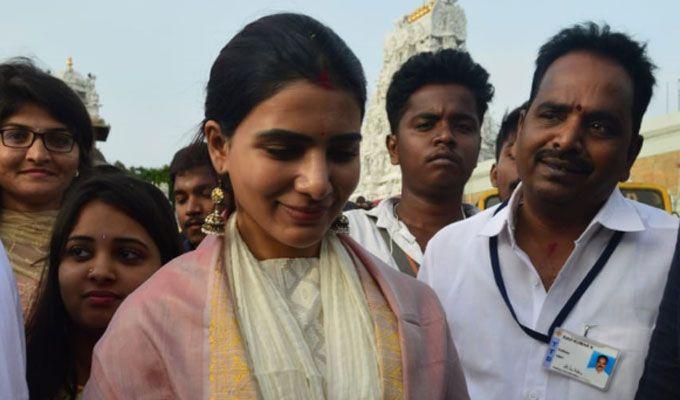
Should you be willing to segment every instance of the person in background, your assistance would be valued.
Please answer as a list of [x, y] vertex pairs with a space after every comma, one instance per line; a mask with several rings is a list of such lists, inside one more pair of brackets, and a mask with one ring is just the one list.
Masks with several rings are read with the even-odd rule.
[[[551, 38], [539, 50], [527, 110], [521, 113], [514, 150], [521, 182], [509, 202], [489, 209], [466, 221], [446, 227], [431, 240], [418, 278], [433, 287], [445, 307], [452, 335], [460, 356], [473, 399], [632, 399], [637, 388], [678, 235], [678, 219], [664, 211], [625, 198], [616, 185], [626, 180], [642, 146], [641, 121], [653, 94], [654, 67], [642, 45], [625, 34], [591, 22], [566, 28]], [[544, 367], [549, 345], [558, 327], [577, 338], [581, 350], [559, 352], [570, 371], [584, 371], [577, 355], [592, 354], [592, 345], [604, 345], [621, 351], [605, 391]]]
[[3, 398], [22, 400], [28, 399], [28, 392], [26, 382], [26, 359], [24, 333], [24, 324], [20, 300], [10, 264], [3, 246], [0, 243], [0, 392]]
[[28, 388], [32, 399], [80, 399], [80, 393], [89, 376], [93, 347], [104, 332], [115, 311], [124, 299], [163, 265], [180, 254], [180, 241], [171, 207], [164, 194], [153, 185], [123, 174], [109, 173], [89, 178], [74, 187], [67, 197], [59, 214], [49, 248], [48, 265], [37, 299], [26, 327]]
[[181, 233], [184, 237], [183, 250], [188, 251], [195, 249], [205, 236], [201, 229], [205, 219], [212, 210], [213, 204], [211, 197], [211, 192], [218, 184], [217, 176], [212, 166], [206, 143], [198, 142], [183, 148], [175, 154], [169, 168], [170, 180], [169, 191]]
[[364, 196], [358, 196], [355, 203], [358, 209], [369, 210], [372, 208], [372, 204], [366, 200]]
[[379, 205], [370, 211], [355, 210], [345, 213], [349, 221], [350, 235], [372, 253], [392, 267], [412, 276], [416, 276], [428, 241], [442, 227], [476, 214], [477, 209], [471, 205], [462, 203], [464, 187], [477, 163], [481, 142], [480, 130], [488, 104], [493, 96], [493, 87], [488, 81], [489, 76], [485, 69], [474, 62], [467, 52], [447, 49], [434, 53], [428, 52], [414, 55], [394, 74], [386, 95], [386, 106], [391, 132], [385, 140], [392, 165], [399, 165], [402, 175], [401, 194], [381, 201]]
[[24, 313], [28, 310], [44, 267], [44, 261], [53, 224], [65, 193], [76, 176], [88, 174], [91, 164], [90, 155], [93, 144], [93, 133], [90, 117], [80, 98], [62, 81], [38, 69], [29, 60], [17, 59], [0, 64], [0, 236], [9, 257], [18, 287]]
[[527, 103], [513, 110], [503, 118], [496, 140], [495, 152], [496, 162], [491, 166], [490, 177], [492, 185], [497, 188], [501, 202], [507, 201], [520, 182], [515, 161], [514, 148], [514, 143], [516, 139], [517, 128], [520, 112], [527, 107]]
[[359, 181], [360, 130], [366, 98], [365, 78], [359, 60], [333, 31], [312, 18], [297, 14], [276, 14], [257, 19], [235, 35], [221, 51], [210, 72], [202, 127], [216, 172], [231, 178], [236, 208], [227, 221], [212, 220], [214, 231], [222, 236], [207, 236], [197, 248], [165, 266], [122, 304], [95, 350], [91, 377], [84, 391], [86, 397], [94, 399], [176, 398], [303, 399], [468, 399], [467, 393], [441, 309], [433, 293], [425, 285], [384, 265], [346, 236], [338, 233], [344, 225], [338, 215]]

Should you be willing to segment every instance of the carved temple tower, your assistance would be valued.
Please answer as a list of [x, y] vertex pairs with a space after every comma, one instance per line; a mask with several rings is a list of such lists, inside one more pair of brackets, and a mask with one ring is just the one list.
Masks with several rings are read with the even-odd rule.
[[398, 68], [410, 57], [420, 52], [439, 50], [445, 48], [464, 48], [466, 39], [466, 19], [463, 9], [453, 0], [427, 1], [420, 7], [397, 22], [395, 30], [386, 38], [383, 55], [384, 59], [382, 68], [373, 98], [369, 102], [362, 130], [363, 137], [361, 155], [362, 170], [360, 183], [355, 192], [355, 196], [362, 195], [369, 199], [383, 198], [401, 192], [401, 174], [399, 168], [391, 165], [385, 145], [385, 138], [390, 131], [385, 108], [385, 95], [392, 77]]
[[99, 96], [96, 90], [95, 85], [96, 77], [89, 72], [86, 77], [73, 69], [73, 61], [71, 57], [68, 57], [66, 70], [61, 71], [55, 74], [55, 76], [65, 82], [80, 98], [86, 107], [91, 118], [95, 134], [96, 141], [106, 141], [110, 130], [110, 126], [99, 114], [101, 106], [99, 102]]

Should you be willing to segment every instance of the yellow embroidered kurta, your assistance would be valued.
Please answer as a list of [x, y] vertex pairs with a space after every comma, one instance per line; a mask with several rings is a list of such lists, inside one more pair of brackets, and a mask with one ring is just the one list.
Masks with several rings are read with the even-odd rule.
[[0, 211], [0, 238], [6, 250], [15, 276], [25, 318], [28, 317], [28, 312], [35, 296], [41, 276], [46, 264], [46, 258], [54, 222], [59, 210], [28, 213], [4, 209]]

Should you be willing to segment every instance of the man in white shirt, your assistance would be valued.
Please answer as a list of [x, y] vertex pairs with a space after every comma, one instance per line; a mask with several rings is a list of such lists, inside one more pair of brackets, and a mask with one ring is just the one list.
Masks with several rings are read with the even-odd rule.
[[21, 306], [13, 274], [4, 247], [0, 243], [0, 398], [7, 399], [28, 399], [28, 391], [26, 381], [26, 358], [23, 322]]
[[[632, 399], [642, 373], [646, 352], [673, 254], [678, 230], [678, 219], [664, 212], [624, 198], [615, 185], [626, 180], [643, 142], [638, 130], [654, 87], [653, 66], [645, 54], [644, 47], [623, 34], [590, 23], [563, 30], [542, 46], [536, 62], [529, 107], [520, 117], [515, 153], [521, 182], [508, 203], [486, 210], [474, 217], [442, 229], [429, 243], [419, 278], [433, 287], [443, 304], [473, 399]], [[618, 349], [621, 355], [612, 373], [608, 391], [603, 391], [543, 367], [552, 333], [558, 326], [584, 339]]]
[[465, 52], [449, 49], [433, 53], [427, 52], [414, 55], [394, 74], [386, 95], [386, 107], [391, 134], [385, 139], [392, 165], [399, 165], [402, 173], [401, 195], [386, 199], [370, 211], [354, 210], [347, 213], [350, 235], [371, 252], [391, 266], [413, 276], [417, 274], [426, 244], [437, 231], [448, 224], [472, 215], [477, 211], [473, 206], [462, 203], [463, 188], [476, 165], [481, 142], [480, 127], [494, 89], [488, 81], [489, 74]]

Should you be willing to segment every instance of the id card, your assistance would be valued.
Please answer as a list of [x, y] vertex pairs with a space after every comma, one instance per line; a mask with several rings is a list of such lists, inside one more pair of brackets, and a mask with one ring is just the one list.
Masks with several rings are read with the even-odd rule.
[[561, 328], [557, 328], [549, 344], [549, 348], [544, 363], [544, 367], [550, 370], [578, 380], [604, 391], [608, 389], [615, 367], [620, 356], [620, 351], [604, 344], [593, 341], [586, 337], [576, 335]]

